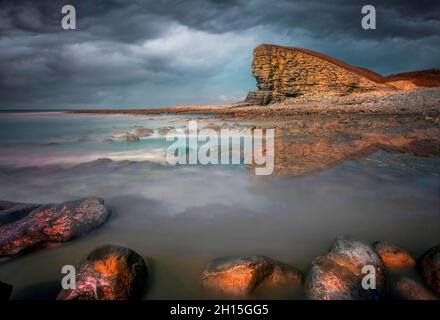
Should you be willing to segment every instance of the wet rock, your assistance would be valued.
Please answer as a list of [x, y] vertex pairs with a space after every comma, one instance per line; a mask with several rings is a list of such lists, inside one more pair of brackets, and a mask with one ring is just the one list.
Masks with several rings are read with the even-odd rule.
[[405, 277], [401, 278], [392, 284], [392, 291], [395, 297], [395, 298], [405, 300], [437, 300], [437, 298], [426, 288], [420, 284], [409, 278]]
[[293, 288], [299, 288], [302, 283], [302, 276], [299, 271], [294, 268], [280, 262], [264, 256], [250, 256], [252, 257], [225, 258], [215, 259], [208, 263], [202, 275], [201, 283], [203, 288], [228, 295], [239, 296], [243, 296], [251, 293], [258, 287], [262, 287], [289, 286]]
[[421, 274], [426, 282], [433, 291], [438, 295], [440, 295], [440, 245], [432, 248], [425, 253], [420, 260], [419, 265], [419, 269]]
[[161, 135], [167, 135], [167, 133], [171, 130], [175, 128], [173, 127], [170, 126], [166, 127], [162, 127], [157, 130], [158, 134]]
[[[369, 245], [362, 242], [342, 237], [338, 237], [335, 241], [330, 251], [327, 255], [316, 258], [313, 262], [306, 280], [306, 291], [309, 298], [316, 300], [376, 300], [382, 297], [385, 285], [385, 277], [384, 266], [381, 260]], [[364, 289], [362, 286], [362, 279], [368, 274], [362, 272], [363, 266], [372, 266], [376, 274], [376, 289]]]
[[13, 288], [13, 286], [0, 281], [0, 300], [5, 300], [9, 299], [10, 296], [12, 292]]
[[115, 139], [126, 139], [126, 138], [129, 133], [127, 132], [116, 132], [112, 134], [111, 137]]
[[127, 134], [126, 137], [126, 141], [129, 142], [138, 142], [140, 140], [138, 136], [134, 134]]
[[38, 247], [51, 242], [64, 242], [70, 240], [88, 232], [104, 223], [110, 215], [110, 211], [104, 204], [103, 200], [96, 198], [87, 198], [83, 199], [65, 202], [58, 204], [49, 204], [40, 206], [30, 212], [23, 218], [13, 222], [0, 226], [0, 256], [11, 256], [26, 251], [32, 250]]
[[146, 264], [141, 256], [131, 249], [114, 245], [105, 245], [94, 250], [85, 257], [79, 266], [76, 280], [76, 288], [68, 290], [62, 289], [57, 298], [59, 300], [129, 300], [141, 298], [148, 276], [148, 269]]
[[396, 245], [388, 242], [377, 242], [373, 244], [374, 251], [379, 255], [383, 262], [387, 270], [394, 273], [400, 273], [415, 267], [415, 259], [406, 251], [402, 249]]
[[40, 205], [36, 204], [32, 204], [20, 203], [5, 201], [0, 201], [0, 226], [16, 221], [24, 217], [29, 214], [29, 213]]
[[106, 143], [110, 143], [114, 142], [113, 139], [109, 138], [107, 138], [103, 139], [103, 142]]
[[152, 129], [146, 128], [135, 128], [133, 131], [134, 134], [139, 137], [147, 137], [153, 135], [154, 131]]

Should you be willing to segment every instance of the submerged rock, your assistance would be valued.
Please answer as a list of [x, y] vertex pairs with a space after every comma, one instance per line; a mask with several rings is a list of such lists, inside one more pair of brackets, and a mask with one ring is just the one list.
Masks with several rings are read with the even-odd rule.
[[2, 282], [0, 280], [0, 300], [5, 300], [9, 299], [10, 296], [12, 292], [13, 288], [13, 286]]
[[0, 226], [0, 256], [11, 256], [22, 252], [31, 250], [50, 242], [64, 242], [70, 240], [90, 231], [104, 223], [110, 215], [110, 211], [104, 204], [103, 200], [96, 198], [87, 198], [83, 199], [65, 202], [58, 204], [50, 204], [39, 206], [20, 219], [4, 225]]
[[59, 300], [122, 300], [137, 299], [141, 298], [148, 276], [148, 269], [146, 264], [141, 256], [131, 249], [114, 245], [107, 245], [97, 248], [87, 255], [80, 264], [76, 279], [76, 288], [70, 290], [62, 289], [57, 298]]
[[373, 244], [374, 251], [379, 255], [383, 262], [387, 270], [394, 273], [400, 273], [415, 267], [415, 259], [406, 251], [402, 249], [396, 245], [388, 242], [377, 242]]
[[436, 294], [440, 295], [440, 245], [432, 248], [425, 253], [420, 260], [419, 265], [419, 269], [421, 274], [426, 282], [429, 286]]
[[126, 141], [129, 142], [136, 142], [140, 141], [139, 137], [137, 135], [133, 134], [127, 134], [126, 137]]
[[171, 130], [175, 129], [174, 127], [170, 126], [166, 127], [162, 127], [158, 129], [157, 130], [158, 135], [167, 135], [167, 133]]
[[152, 129], [139, 127], [133, 130], [133, 134], [134, 134], [139, 137], [147, 137], [153, 135], [154, 131]]
[[258, 287], [264, 287], [287, 286], [294, 288], [300, 288], [302, 284], [302, 276], [299, 271], [294, 268], [280, 262], [264, 256], [249, 256], [251, 257], [225, 258], [215, 259], [208, 263], [202, 275], [201, 282], [202, 287], [209, 290], [220, 292], [224, 294], [236, 296], [243, 296], [249, 294]]
[[432, 293], [426, 288], [420, 284], [409, 278], [405, 277], [401, 278], [392, 284], [392, 292], [397, 299], [408, 300], [437, 300], [433, 293]]
[[118, 139], [126, 139], [126, 138], [129, 133], [127, 132], [116, 132], [111, 135], [111, 138]]
[[[385, 277], [384, 266], [381, 260], [369, 245], [359, 241], [349, 239], [342, 237], [338, 237], [335, 241], [330, 251], [327, 255], [316, 258], [313, 262], [306, 280], [306, 292], [311, 299], [320, 300], [376, 300], [382, 297], [385, 285]], [[363, 266], [372, 266], [375, 272], [376, 289], [364, 289], [362, 286], [362, 280], [368, 274], [362, 272]]]

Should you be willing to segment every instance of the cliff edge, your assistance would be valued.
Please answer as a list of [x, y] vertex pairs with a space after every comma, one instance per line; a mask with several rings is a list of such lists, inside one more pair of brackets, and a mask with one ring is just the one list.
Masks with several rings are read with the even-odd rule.
[[279, 102], [290, 97], [307, 96], [339, 96], [351, 93], [358, 93], [370, 91], [392, 91], [402, 89], [414, 89], [420, 86], [440, 86], [440, 71], [435, 69], [394, 75], [386, 77], [365, 68], [357, 67], [323, 54], [311, 50], [293, 47], [286, 47], [266, 44], [262, 44], [253, 50], [252, 74], [256, 78], [258, 90], [249, 92], [246, 101], [250, 103], [264, 105], [275, 102]]

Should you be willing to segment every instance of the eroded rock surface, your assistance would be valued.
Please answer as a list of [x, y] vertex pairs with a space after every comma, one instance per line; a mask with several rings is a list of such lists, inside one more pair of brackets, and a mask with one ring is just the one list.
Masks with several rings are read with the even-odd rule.
[[247, 98], [248, 102], [259, 104], [267, 104], [271, 102], [278, 102], [288, 97], [311, 96], [324, 94], [329, 96], [346, 94], [354, 92], [363, 92], [375, 90], [393, 90], [393, 87], [380, 83], [381, 76], [369, 70], [355, 67], [338, 60], [311, 50], [297, 48], [263, 44], [255, 48], [253, 53], [252, 74], [256, 78], [258, 91], [250, 92]]
[[[327, 255], [316, 258], [313, 262], [306, 280], [306, 289], [308, 297], [315, 300], [375, 300], [380, 299], [383, 295], [385, 284], [385, 273], [384, 266], [378, 255], [374, 252], [372, 247], [362, 242], [342, 237], [338, 237], [335, 241], [330, 251]], [[373, 266], [376, 276], [376, 289], [364, 289], [362, 285], [362, 280], [367, 273], [362, 272], [363, 266]]]
[[148, 278], [148, 268], [143, 258], [137, 253], [129, 248], [113, 245], [106, 245], [97, 248], [88, 254], [80, 264], [77, 275], [76, 289], [67, 290], [63, 289], [59, 294], [57, 299], [62, 300], [129, 300], [141, 298]]
[[[50, 204], [38, 206], [35, 209], [26, 211], [26, 215], [22, 218], [0, 226], [0, 256], [11, 256], [26, 251], [34, 249], [49, 242], [65, 242], [77, 237], [88, 232], [104, 223], [110, 215], [110, 210], [105, 205], [103, 200], [96, 198], [87, 198], [83, 199], [65, 202], [58, 204]], [[22, 208], [21, 204], [16, 208]]]
[[297, 288], [301, 287], [302, 281], [302, 276], [299, 271], [294, 268], [272, 259], [264, 256], [250, 256], [252, 257], [226, 258], [216, 259], [210, 262], [205, 269], [202, 275], [201, 283], [203, 288], [229, 295], [236, 296], [244, 296], [249, 294], [254, 291], [257, 287], [264, 287], [289, 286], [293, 288]]

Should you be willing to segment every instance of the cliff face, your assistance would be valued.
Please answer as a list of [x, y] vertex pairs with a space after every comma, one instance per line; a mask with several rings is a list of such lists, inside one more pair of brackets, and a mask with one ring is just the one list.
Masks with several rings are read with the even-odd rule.
[[382, 76], [366, 69], [358, 68], [319, 53], [310, 50], [269, 45], [264, 44], [255, 48], [253, 53], [252, 74], [256, 78], [258, 91], [249, 92], [246, 101], [256, 104], [265, 104], [281, 101], [288, 97], [324, 95], [332, 96], [345, 94], [353, 92], [362, 92], [374, 90], [392, 89], [392, 87], [382, 83]]

